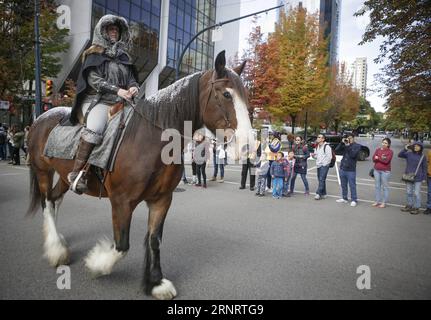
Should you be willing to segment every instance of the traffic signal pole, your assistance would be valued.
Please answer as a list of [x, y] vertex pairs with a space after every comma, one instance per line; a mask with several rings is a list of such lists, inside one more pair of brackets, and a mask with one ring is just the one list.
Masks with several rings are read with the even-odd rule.
[[281, 5], [253, 13], [226, 21], [220, 22], [214, 25], [212, 25], [200, 31], [185, 45], [177, 62], [176, 69], [175, 80], [179, 80], [180, 67], [185, 53], [189, 47], [198, 36], [207, 31], [223, 25], [252, 16], [262, 13], [264, 13], [284, 6], [284, 4]]
[[35, 10], [35, 109], [33, 115], [34, 119], [35, 119], [42, 114], [41, 95], [41, 77], [40, 54], [40, 40], [39, 27], [40, 5], [39, 0], [34, 0]]

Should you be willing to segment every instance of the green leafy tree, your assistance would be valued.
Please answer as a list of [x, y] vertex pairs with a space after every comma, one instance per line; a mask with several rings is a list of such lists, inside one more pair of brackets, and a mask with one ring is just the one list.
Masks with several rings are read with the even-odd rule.
[[411, 127], [415, 130], [423, 130], [429, 128], [431, 121], [430, 107], [431, 101], [431, 8], [430, 0], [401, 0], [397, 1], [387, 0], [366, 0], [362, 9], [355, 13], [357, 17], [369, 12], [370, 16], [370, 22], [363, 36], [361, 44], [372, 41], [378, 37], [384, 37], [376, 62], [382, 62], [385, 58], [390, 62], [383, 68], [379, 79], [384, 86], [384, 94], [387, 98], [387, 105], [389, 117], [395, 122], [404, 122], [406, 127]]
[[[23, 94], [23, 82], [27, 80], [34, 80], [35, 61], [34, 56], [34, 1], [2, 0], [0, 3], [0, 38], [2, 39], [0, 49], [0, 97], [3, 98]], [[68, 50], [68, 44], [65, 38], [68, 34], [68, 30], [64, 29], [60, 30], [56, 27], [56, 21], [57, 17], [55, 0], [40, 0], [40, 20], [41, 62], [41, 77], [55, 77], [61, 69], [60, 59], [57, 54]]]

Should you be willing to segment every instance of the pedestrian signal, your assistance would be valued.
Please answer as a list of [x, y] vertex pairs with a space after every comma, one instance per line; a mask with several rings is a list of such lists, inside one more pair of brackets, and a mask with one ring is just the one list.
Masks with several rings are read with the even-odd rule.
[[46, 80], [45, 87], [45, 96], [47, 97], [52, 95], [53, 91], [53, 81], [51, 80]]

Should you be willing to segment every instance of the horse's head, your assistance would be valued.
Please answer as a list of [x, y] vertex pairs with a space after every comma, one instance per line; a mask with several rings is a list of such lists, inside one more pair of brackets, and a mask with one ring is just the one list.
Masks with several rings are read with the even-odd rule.
[[[214, 70], [207, 72], [202, 78], [200, 94], [200, 103], [202, 119], [205, 126], [219, 138], [221, 132], [229, 143], [229, 148], [228, 152], [231, 157], [239, 158], [239, 151], [247, 144], [254, 145], [254, 139], [250, 119], [250, 109], [248, 101], [248, 94], [239, 76], [244, 68], [245, 62], [233, 69], [226, 68], [225, 51], [221, 51], [216, 57]], [[223, 141], [223, 139], [218, 139], [218, 141]]]

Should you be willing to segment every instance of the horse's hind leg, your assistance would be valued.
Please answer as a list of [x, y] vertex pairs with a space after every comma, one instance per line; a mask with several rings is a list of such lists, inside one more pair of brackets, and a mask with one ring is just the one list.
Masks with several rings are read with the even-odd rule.
[[85, 259], [85, 264], [94, 276], [107, 275], [111, 273], [114, 266], [119, 260], [125, 256], [129, 248], [129, 236], [130, 226], [133, 210], [135, 209], [136, 205], [125, 199], [120, 199], [122, 198], [113, 196], [110, 198], [112, 209], [112, 216], [114, 236], [115, 243], [113, 243], [108, 239], [102, 239], [89, 253]]
[[173, 299], [177, 294], [176, 290], [171, 281], [163, 278], [160, 262], [160, 244], [162, 240], [163, 227], [165, 218], [172, 201], [172, 192], [153, 202], [148, 201], [149, 212], [148, 229], [144, 244], [145, 248], [144, 277], [143, 284], [146, 294], [152, 294], [153, 297], [157, 299]]
[[60, 179], [52, 190], [54, 171], [39, 171], [37, 174], [40, 190], [44, 197], [43, 212], [44, 222], [43, 226], [44, 236], [44, 256], [48, 261], [51, 266], [56, 267], [60, 265], [67, 264], [69, 263], [70, 254], [63, 236], [57, 230], [56, 223], [59, 207], [62, 201], [64, 194], [68, 189], [68, 185]]

